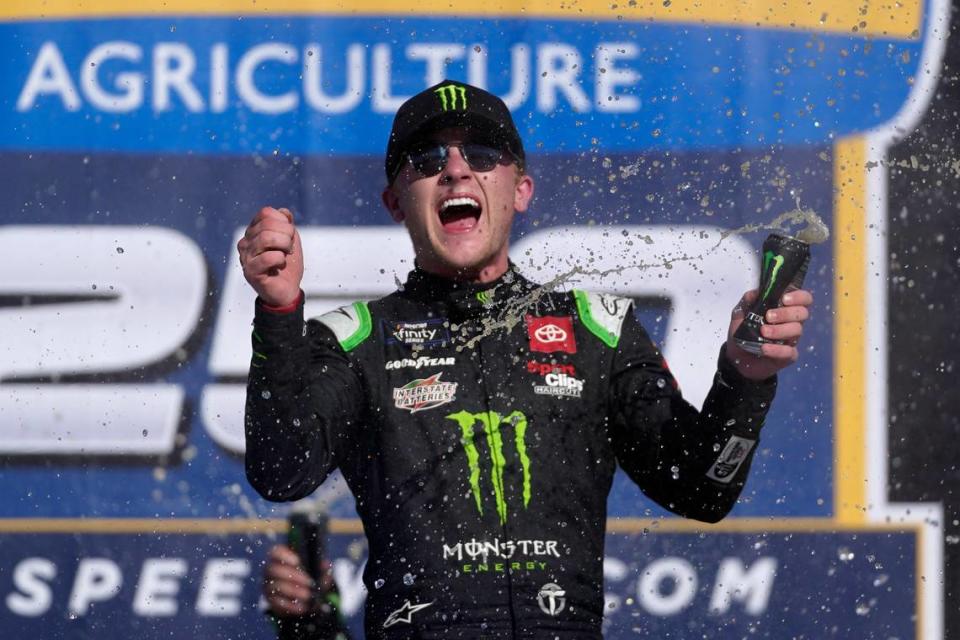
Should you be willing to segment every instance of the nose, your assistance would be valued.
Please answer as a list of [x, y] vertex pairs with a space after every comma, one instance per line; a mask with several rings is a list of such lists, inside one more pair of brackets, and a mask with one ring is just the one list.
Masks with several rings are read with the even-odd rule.
[[472, 172], [469, 166], [459, 148], [454, 145], [447, 146], [447, 162], [440, 176], [441, 181], [448, 182], [458, 180], [468, 179], [472, 176]]

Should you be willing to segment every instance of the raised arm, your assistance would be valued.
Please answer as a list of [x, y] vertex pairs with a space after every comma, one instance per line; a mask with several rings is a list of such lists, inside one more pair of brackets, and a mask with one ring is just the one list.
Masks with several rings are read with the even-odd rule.
[[290, 212], [266, 207], [259, 212], [237, 245], [245, 277], [258, 294], [252, 337], [252, 357], [248, 379], [245, 424], [246, 445], [245, 462], [247, 477], [253, 487], [265, 498], [277, 501], [295, 500], [311, 493], [337, 465], [336, 452], [355, 428], [363, 405], [360, 379], [333, 332], [319, 321], [304, 322], [302, 293], [303, 257], [299, 238]]
[[[627, 314], [614, 361], [610, 401], [614, 444], [619, 464], [647, 495], [666, 508], [686, 517], [712, 522], [722, 519], [733, 507], [744, 485], [765, 418], [776, 390], [775, 372], [797, 359], [796, 345], [812, 299], [807, 292], [795, 291], [786, 306], [774, 311], [770, 327], [765, 328], [765, 336], [788, 341], [784, 346], [767, 345], [762, 359], [724, 345], [720, 352], [714, 383], [700, 412], [684, 400], [677, 384], [660, 353], [631, 313]], [[739, 305], [732, 316], [731, 335], [742, 318]]]

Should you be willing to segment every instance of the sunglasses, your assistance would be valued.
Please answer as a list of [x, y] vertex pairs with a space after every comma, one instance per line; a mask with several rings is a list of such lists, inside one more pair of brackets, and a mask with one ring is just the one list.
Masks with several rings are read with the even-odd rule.
[[[484, 144], [471, 142], [443, 143], [436, 142], [417, 146], [406, 152], [408, 160], [419, 175], [423, 177], [431, 177], [439, 174], [446, 167], [449, 157], [449, 150], [452, 146], [459, 151], [471, 170], [481, 172], [487, 172], [492, 170], [507, 157], [510, 162], [515, 161], [513, 154], [506, 150], [493, 147]], [[398, 167], [397, 175], [402, 167]]]

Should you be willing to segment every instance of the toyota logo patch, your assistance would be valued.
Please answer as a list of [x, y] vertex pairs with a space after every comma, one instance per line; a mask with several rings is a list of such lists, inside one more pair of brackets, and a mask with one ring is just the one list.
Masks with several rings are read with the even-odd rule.
[[576, 353], [576, 342], [574, 334], [572, 317], [568, 316], [546, 316], [542, 317], [526, 316], [526, 322], [528, 331], [530, 350], [534, 352], [548, 353], [557, 352]]

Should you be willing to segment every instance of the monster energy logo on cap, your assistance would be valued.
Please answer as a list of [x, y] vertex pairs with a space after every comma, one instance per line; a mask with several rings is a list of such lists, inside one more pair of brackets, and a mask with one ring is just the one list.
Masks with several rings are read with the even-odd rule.
[[491, 411], [476, 413], [461, 411], [445, 417], [454, 421], [461, 427], [461, 441], [467, 458], [471, 490], [479, 513], [484, 514], [480, 487], [481, 471], [480, 457], [475, 440], [475, 425], [480, 424], [486, 437], [490, 459], [490, 481], [493, 486], [497, 512], [502, 525], [507, 522], [507, 507], [504, 483], [504, 470], [506, 462], [501, 425], [508, 424], [513, 426], [514, 434], [514, 446], [522, 468], [523, 484], [522, 488], [524, 509], [528, 506], [531, 494], [531, 478], [530, 461], [526, 451], [525, 437], [528, 424], [523, 412], [515, 411], [504, 417], [497, 413]]
[[434, 90], [441, 102], [441, 107], [443, 111], [458, 110], [466, 110], [467, 106], [466, 87], [453, 84], [446, 84]]

